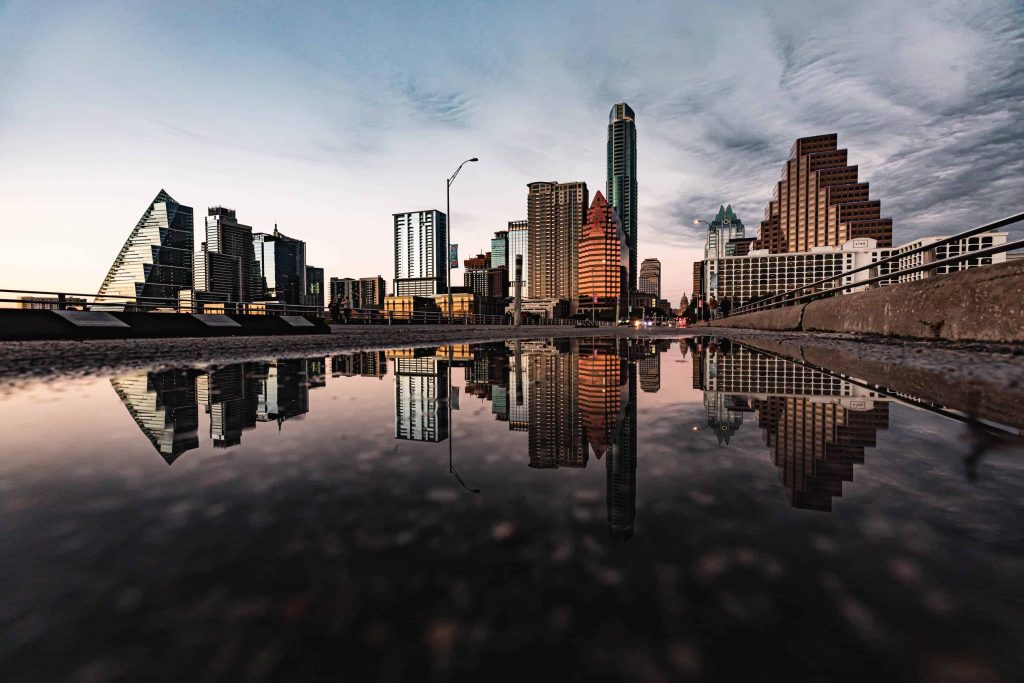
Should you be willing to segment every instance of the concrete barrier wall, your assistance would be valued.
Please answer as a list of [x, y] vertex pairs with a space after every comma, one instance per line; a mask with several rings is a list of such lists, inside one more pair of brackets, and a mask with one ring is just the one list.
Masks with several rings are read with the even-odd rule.
[[1008, 262], [830, 298], [795, 306], [740, 315], [699, 325], [699, 326], [762, 330], [839, 332], [960, 341], [1024, 342], [1024, 259], [1014, 259]]
[[189, 314], [129, 312], [125, 313], [0, 309], [0, 340], [22, 341], [29, 340], [61, 340], [153, 338], [168, 337], [192, 337], [330, 334], [330, 327], [322, 320], [316, 317], [239, 315], [197, 316]]

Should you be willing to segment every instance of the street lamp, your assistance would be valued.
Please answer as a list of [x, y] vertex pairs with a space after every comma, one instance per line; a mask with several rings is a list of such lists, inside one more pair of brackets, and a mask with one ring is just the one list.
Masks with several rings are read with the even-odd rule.
[[453, 298], [451, 290], [451, 271], [452, 269], [450, 248], [451, 226], [450, 197], [450, 188], [462, 168], [466, 163], [477, 162], [478, 158], [474, 157], [462, 162], [451, 176], [447, 179], [446, 194], [446, 252], [445, 256], [447, 267], [447, 286], [448, 292], [447, 301], [449, 322], [453, 314]]

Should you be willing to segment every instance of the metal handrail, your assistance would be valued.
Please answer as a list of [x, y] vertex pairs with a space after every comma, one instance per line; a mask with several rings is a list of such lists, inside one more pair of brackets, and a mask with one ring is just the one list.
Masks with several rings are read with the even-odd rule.
[[[195, 313], [207, 306], [219, 306], [251, 309], [247, 312], [254, 314], [274, 315], [301, 314], [323, 316], [324, 309], [315, 305], [299, 304], [271, 301], [246, 302], [226, 300], [196, 300], [193, 295], [192, 300], [182, 300], [177, 298], [115, 294], [92, 294], [69, 292], [0, 288], [0, 293], [11, 293], [56, 296], [58, 301], [54, 302], [59, 307], [83, 305], [87, 308], [111, 306], [136, 306], [173, 308], [177, 312]], [[23, 298], [0, 298], [0, 303], [24, 303]], [[84, 304], [63, 301], [68, 297], [76, 297], [86, 299]]]
[[[92, 294], [43, 290], [11, 289], [0, 288], [0, 294], [43, 295], [54, 297], [53, 308], [61, 310], [82, 305], [86, 310], [117, 306], [136, 306], [147, 309], [162, 308], [171, 309], [180, 313], [198, 313], [209, 307], [223, 307], [223, 313], [235, 314], [246, 313], [257, 315], [286, 315], [290, 314], [313, 315], [335, 321], [327, 309], [315, 305], [293, 304], [272, 301], [262, 302], [244, 302], [224, 300], [200, 300], [192, 299], [114, 294]], [[496, 325], [511, 324], [513, 319], [507, 314], [477, 314], [471, 313], [448, 316], [442, 311], [399, 311], [371, 308], [340, 309], [339, 314], [348, 311], [348, 322], [355, 324], [429, 324]], [[547, 326], [574, 326], [578, 321], [574, 319], [523, 318], [522, 325]], [[22, 298], [0, 297], [0, 303], [25, 304]], [[66, 301], [70, 296], [84, 299], [86, 303]], [[598, 321], [600, 326], [614, 325], [606, 321]]]
[[[926, 252], [980, 234], [992, 231], [1024, 220], [1024, 211], [912, 249], [904, 252], [894, 254], [883, 259], [806, 284], [757, 302], [745, 304], [731, 311], [731, 315], [752, 312], [796, 303], [808, 298], [822, 296], [854, 287], [858, 287], [884, 280], [948, 265], [972, 258], [1011, 250], [1024, 245], [1024, 239], [997, 245], [981, 250], [965, 251], [956, 256], [885, 274], [839, 287], [813, 292], [797, 297], [792, 297], [797, 293], [859, 272], [878, 268], [885, 264], [898, 261], [903, 258]], [[769, 256], [786, 256], [786, 253]]]

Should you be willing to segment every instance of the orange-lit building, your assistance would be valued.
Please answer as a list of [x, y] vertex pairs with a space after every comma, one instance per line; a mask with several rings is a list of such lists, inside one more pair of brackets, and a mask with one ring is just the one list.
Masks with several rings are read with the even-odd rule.
[[579, 247], [579, 291], [581, 312], [594, 307], [606, 313], [613, 313], [626, 296], [626, 285], [630, 260], [626, 238], [619, 219], [601, 192], [597, 192], [587, 214], [587, 220], [582, 229]]
[[751, 249], [766, 249], [771, 253], [805, 252], [816, 246], [839, 246], [852, 238], [874, 238], [880, 248], [892, 246], [892, 219], [881, 217], [880, 201], [869, 199], [869, 183], [858, 181], [858, 166], [848, 165], [847, 150], [838, 148], [836, 133], [797, 139], [793, 145], [760, 225], [758, 240], [752, 245]]

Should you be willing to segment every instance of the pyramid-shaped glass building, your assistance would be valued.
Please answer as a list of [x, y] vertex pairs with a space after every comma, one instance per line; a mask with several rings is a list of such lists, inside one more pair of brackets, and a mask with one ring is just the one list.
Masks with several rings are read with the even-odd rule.
[[148, 310], [156, 308], [175, 308], [181, 290], [190, 290], [193, 285], [192, 271], [194, 238], [193, 227], [193, 209], [178, 203], [162, 189], [145, 212], [129, 236], [106, 276], [97, 295], [97, 303], [104, 308], [116, 308], [120, 310]]

